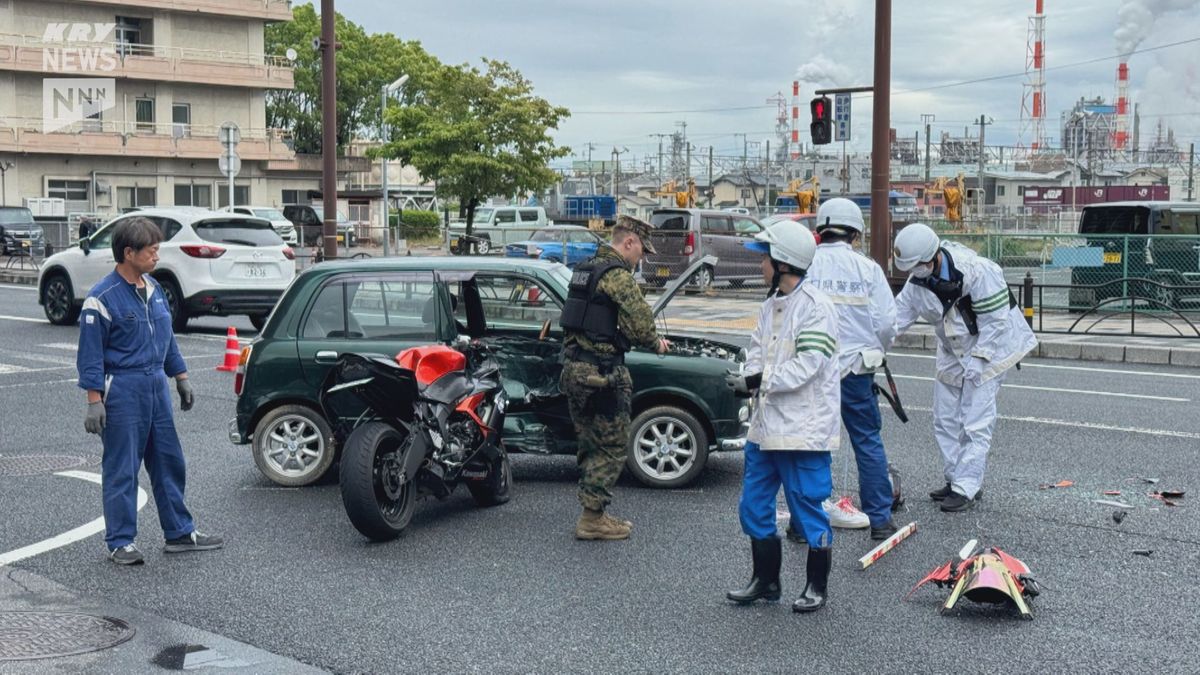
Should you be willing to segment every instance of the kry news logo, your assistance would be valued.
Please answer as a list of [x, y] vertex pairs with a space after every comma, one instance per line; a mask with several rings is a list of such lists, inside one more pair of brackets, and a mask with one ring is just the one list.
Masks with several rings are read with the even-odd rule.
[[[115, 71], [119, 62], [117, 53], [109, 39], [117, 24], [112, 23], [49, 23], [43, 35], [43, 70], [60, 74], [79, 73], [99, 73]], [[115, 79], [92, 77], [62, 77], [43, 79], [43, 133], [51, 133], [65, 129], [90, 117], [98, 118], [103, 111], [112, 109], [116, 102]]]

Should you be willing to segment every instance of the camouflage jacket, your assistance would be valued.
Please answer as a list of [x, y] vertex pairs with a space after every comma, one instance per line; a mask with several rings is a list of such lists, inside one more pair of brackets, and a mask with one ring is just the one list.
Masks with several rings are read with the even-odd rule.
[[[597, 286], [597, 291], [607, 294], [618, 306], [618, 328], [632, 345], [651, 349], [656, 346], [658, 339], [653, 314], [626, 263], [603, 276]], [[611, 355], [615, 351], [612, 345], [594, 343], [581, 334], [568, 331], [564, 341], [566, 347], [575, 346], [599, 355]], [[610, 246], [604, 244], [597, 253], [595, 258], [622, 260], [617, 251]]]

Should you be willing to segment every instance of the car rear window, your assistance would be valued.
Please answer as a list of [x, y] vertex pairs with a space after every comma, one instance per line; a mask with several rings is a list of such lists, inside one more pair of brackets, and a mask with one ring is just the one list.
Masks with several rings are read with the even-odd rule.
[[1086, 208], [1083, 213], [1079, 230], [1079, 234], [1124, 234], [1143, 235], [1148, 233], [1147, 222], [1150, 208], [1142, 206], [1107, 206]]
[[652, 214], [650, 223], [655, 229], [666, 230], [684, 231], [689, 230], [690, 214], [675, 212], [661, 212]]
[[278, 246], [284, 243], [281, 238], [267, 221], [257, 220], [237, 220], [213, 219], [194, 223], [193, 228], [200, 238], [214, 243], [251, 246]]

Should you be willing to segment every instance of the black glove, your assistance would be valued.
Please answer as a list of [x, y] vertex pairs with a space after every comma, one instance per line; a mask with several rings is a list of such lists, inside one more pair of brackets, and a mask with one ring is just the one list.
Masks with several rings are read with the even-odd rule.
[[731, 370], [727, 372], [726, 379], [727, 386], [732, 390], [735, 396], [749, 398], [755, 390], [761, 387], [762, 373], [746, 375]]
[[85, 420], [85, 430], [89, 433], [99, 434], [103, 431], [106, 421], [106, 411], [103, 401], [96, 401], [88, 404]]
[[189, 411], [194, 405], [194, 391], [188, 379], [176, 379], [177, 390], [180, 400], [181, 411]]

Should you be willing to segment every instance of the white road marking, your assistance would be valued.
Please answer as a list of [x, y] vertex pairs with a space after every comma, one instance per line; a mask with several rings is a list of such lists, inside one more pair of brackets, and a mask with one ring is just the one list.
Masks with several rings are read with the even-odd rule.
[[48, 343], [46, 344], [40, 345], [41, 347], [71, 351], [77, 351], [78, 347], [77, 343]]
[[21, 317], [6, 315], [0, 315], [0, 320], [5, 320], [25, 322], [46, 324], [50, 323], [44, 318], [39, 319], [37, 318]]
[[[1180, 431], [1131, 427], [1085, 422], [1076, 422], [1065, 420], [1024, 416], [997, 415], [998, 419], [1021, 422], [1090, 429], [1104, 431], [1145, 434], [1157, 436], [1200, 440], [1200, 433]], [[904, 409], [927, 412], [932, 412], [932, 408], [906, 405]]]
[[0, 375], [5, 374], [22, 373], [28, 371], [28, 369], [17, 365], [0, 363]]
[[[1164, 397], [1160, 396], [1113, 392], [1096, 391], [1023, 385], [1009, 384], [1002, 384], [1002, 388], [1010, 388], [1054, 392], [1139, 399], [1153, 400], [1171, 402], [1188, 402], [1192, 399], [1173, 397]], [[892, 374], [896, 379], [909, 379], [934, 382], [936, 378], [919, 376]]]
[[0, 288], [4, 289], [15, 290], [30, 292], [37, 292], [37, 286], [4, 284], [0, 284]]
[[[1098, 373], [1109, 373], [1127, 375], [1132, 375], [1200, 380], [1200, 375], [1195, 375], [1172, 373], [1166, 373], [1150, 371], [1139, 371], [1096, 367], [1070, 366], [1031, 363], [1022, 361], [1022, 368], [1038, 368], [1064, 370], [1069, 370]], [[889, 353], [888, 357], [898, 357], [934, 360], [937, 356], [900, 353]]]
[[[70, 383], [74, 383], [78, 381], [78, 378], [71, 378], [69, 379], [52, 380], [40, 382], [31, 382], [11, 384], [0, 385], [0, 389], [5, 389], [14, 388], [35, 386], [51, 384]], [[41, 369], [44, 370], [59, 370], [57, 369]]]
[[[85, 524], [47, 539], [0, 555], [0, 566], [8, 565], [70, 544], [104, 531], [105, 527], [105, 520], [102, 516]], [[71, 470], [58, 472], [53, 475], [76, 478], [101, 485], [101, 475], [97, 473]], [[137, 503], [137, 510], [140, 511], [148, 501], [147, 493], [138, 486]]]

